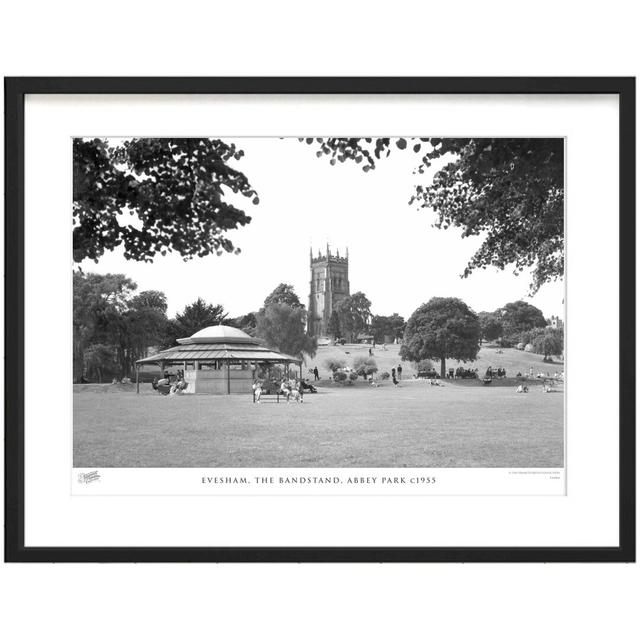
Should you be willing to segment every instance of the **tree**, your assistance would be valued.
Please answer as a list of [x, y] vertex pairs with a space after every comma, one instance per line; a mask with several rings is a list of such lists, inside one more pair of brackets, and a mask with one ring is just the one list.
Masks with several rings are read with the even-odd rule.
[[334, 309], [331, 314], [327, 326], [327, 331], [329, 335], [333, 337], [333, 339], [340, 338], [341, 334], [340, 317], [337, 311]]
[[402, 359], [417, 362], [428, 359], [439, 359], [441, 363], [441, 375], [444, 379], [446, 373], [446, 359], [451, 358], [465, 362], [475, 360], [480, 348], [481, 329], [478, 317], [463, 301], [457, 298], [446, 298], [434, 297], [427, 303], [420, 306], [408, 320], [400, 353]]
[[538, 327], [545, 327], [547, 323], [541, 310], [527, 302], [519, 300], [508, 304], [496, 311], [496, 315], [499, 316], [503, 327], [503, 336], [512, 337]]
[[481, 312], [478, 314], [481, 327], [482, 335], [483, 340], [494, 341], [501, 337], [503, 333], [503, 324], [499, 313], [495, 312]]
[[155, 290], [147, 290], [139, 293], [131, 303], [137, 308], [148, 308], [157, 310], [163, 313], [166, 313], [168, 307], [167, 303], [166, 296], [163, 292]]
[[251, 312], [235, 318], [227, 319], [226, 322], [229, 325], [239, 329], [251, 336], [255, 336], [256, 330], [256, 312]]
[[99, 274], [73, 271], [73, 382], [80, 382], [83, 378], [85, 366], [85, 351], [91, 344], [114, 344], [116, 331], [122, 316], [128, 309], [129, 302], [137, 286], [132, 280], [122, 274]]
[[103, 382], [103, 378], [115, 370], [117, 364], [114, 358], [114, 352], [111, 346], [98, 343], [89, 346], [84, 352], [84, 366], [87, 372], [88, 376], [93, 377], [94, 374], [100, 384]]
[[122, 351], [129, 354], [129, 361], [122, 360], [122, 367], [125, 371], [124, 376], [134, 365], [136, 360], [147, 356], [149, 347], [160, 344], [166, 336], [168, 320], [166, 314], [167, 306], [166, 297], [163, 292], [150, 290], [141, 292], [130, 300], [128, 310], [123, 316], [123, 328], [120, 346]]
[[409, 203], [436, 213], [435, 227], [444, 229], [459, 227], [463, 237], [484, 234], [484, 241], [470, 260], [462, 275], [467, 278], [476, 268], [494, 267], [502, 270], [512, 264], [517, 274], [527, 268], [533, 268], [533, 278], [530, 288], [533, 294], [545, 283], [562, 277], [564, 270], [564, 142], [561, 138], [305, 138], [305, 143], [318, 147], [317, 156], [329, 155], [330, 163], [354, 161], [366, 172], [376, 169], [376, 162], [398, 150], [410, 150], [421, 157], [413, 174], [421, 174], [437, 160], [441, 160], [443, 165], [435, 174], [430, 184], [417, 184]]
[[393, 338], [391, 339], [401, 338], [404, 332], [405, 325], [405, 321], [403, 317], [396, 313], [395, 313], [390, 316], [385, 316], [377, 315], [373, 316], [371, 323], [371, 329], [373, 333], [375, 341], [378, 343], [383, 343], [386, 336]]
[[[73, 243], [74, 261], [79, 262], [88, 258], [97, 261], [105, 252], [123, 246], [125, 258], [140, 261], [152, 261], [156, 254], [176, 251], [186, 259], [217, 253], [238, 251], [225, 233], [250, 223], [251, 218], [226, 200], [225, 190], [249, 198], [255, 204], [259, 203], [258, 196], [243, 173], [231, 167], [229, 163], [241, 159], [245, 152], [220, 140], [207, 138], [153, 138], [133, 139], [115, 146], [105, 140], [76, 138], [73, 142]], [[126, 222], [127, 213], [131, 222]]]
[[304, 307], [294, 290], [293, 285], [282, 283], [280, 283], [267, 297], [264, 302], [265, 307], [271, 304], [287, 304], [294, 308]]
[[102, 381], [103, 376], [115, 374], [119, 377], [129, 376], [137, 359], [145, 356], [149, 347], [161, 342], [166, 332], [166, 297], [161, 291], [144, 291], [134, 296], [137, 284], [122, 274], [87, 274], [77, 271], [73, 277], [74, 304], [73, 309], [73, 377], [75, 382], [81, 382], [86, 373]]
[[313, 357], [316, 353], [317, 345], [316, 339], [307, 335], [305, 329], [306, 313], [304, 308], [291, 306], [283, 303], [273, 303], [260, 310], [256, 317], [257, 323], [256, 334], [269, 348], [295, 357], [302, 358], [306, 355]]
[[552, 355], [556, 355], [561, 356], [564, 350], [564, 331], [561, 329], [556, 329], [548, 327], [544, 329], [537, 329], [535, 334], [532, 338], [531, 342], [534, 354], [535, 353], [544, 355], [544, 361], [548, 361]]
[[363, 292], [357, 292], [352, 295], [344, 298], [337, 303], [336, 309], [339, 319], [339, 324], [341, 329], [348, 338], [351, 343], [356, 339], [358, 334], [367, 329], [371, 315], [370, 309], [371, 303]]
[[196, 301], [186, 306], [181, 313], [177, 313], [173, 322], [176, 330], [181, 334], [176, 337], [188, 337], [204, 328], [221, 324], [227, 317], [222, 305], [215, 305], [206, 303], [202, 298], [198, 297]]

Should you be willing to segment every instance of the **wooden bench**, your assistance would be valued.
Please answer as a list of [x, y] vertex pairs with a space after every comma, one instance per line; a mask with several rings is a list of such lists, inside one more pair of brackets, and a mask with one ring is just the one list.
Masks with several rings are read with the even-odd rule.
[[[263, 385], [263, 389], [260, 397], [260, 401], [274, 401], [278, 403], [280, 402], [280, 397], [285, 395], [281, 390], [279, 385], [273, 385], [268, 383]], [[252, 395], [253, 401], [255, 404], [256, 400], [255, 391], [252, 390]]]

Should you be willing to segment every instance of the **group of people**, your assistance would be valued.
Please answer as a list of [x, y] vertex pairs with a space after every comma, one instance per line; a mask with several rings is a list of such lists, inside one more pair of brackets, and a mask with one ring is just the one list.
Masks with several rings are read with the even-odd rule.
[[184, 378], [184, 374], [182, 370], [178, 370], [177, 374], [174, 375], [166, 371], [161, 379], [155, 379], [152, 383], [153, 390], [157, 390], [161, 387], [169, 386], [169, 395], [173, 395], [180, 394], [186, 390], [188, 386], [188, 384]]
[[458, 378], [462, 379], [477, 378], [478, 376], [478, 368], [475, 369], [459, 367], [454, 370], [453, 368], [448, 369], [447, 378], [451, 379]]
[[[311, 384], [306, 380], [301, 379], [299, 380], [282, 378], [278, 381], [272, 381], [276, 389], [276, 392], [284, 396], [288, 403], [292, 398], [298, 402], [303, 402], [303, 397], [305, 393], [317, 393], [316, 387]], [[265, 380], [257, 379], [252, 386], [255, 402], [259, 403], [261, 398], [267, 391], [265, 388]]]
[[[400, 382], [398, 381], [402, 379], [402, 373], [403, 369], [401, 364], [398, 364], [397, 369], [396, 368], [392, 368], [391, 373], [392, 380], [394, 387], [394, 388], [398, 386]], [[396, 375], [396, 371], [397, 373], [397, 378]]]

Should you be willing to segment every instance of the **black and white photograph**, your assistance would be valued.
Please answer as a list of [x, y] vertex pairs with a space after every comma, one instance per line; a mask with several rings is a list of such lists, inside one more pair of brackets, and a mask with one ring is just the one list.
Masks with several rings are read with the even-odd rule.
[[418, 132], [405, 137], [75, 137], [73, 141], [73, 467], [80, 469], [139, 468], [416, 469], [469, 468], [518, 469], [565, 469], [565, 138], [437, 137]]

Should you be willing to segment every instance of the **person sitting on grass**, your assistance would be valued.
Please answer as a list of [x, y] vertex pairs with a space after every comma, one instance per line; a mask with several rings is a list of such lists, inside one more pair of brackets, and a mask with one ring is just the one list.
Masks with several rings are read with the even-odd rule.
[[308, 379], [305, 379], [301, 381], [301, 386], [304, 391], [308, 391], [310, 393], [317, 393], [317, 388], [313, 385], [308, 382]]
[[528, 386], [521, 384], [516, 388], [516, 393], [528, 393]]

